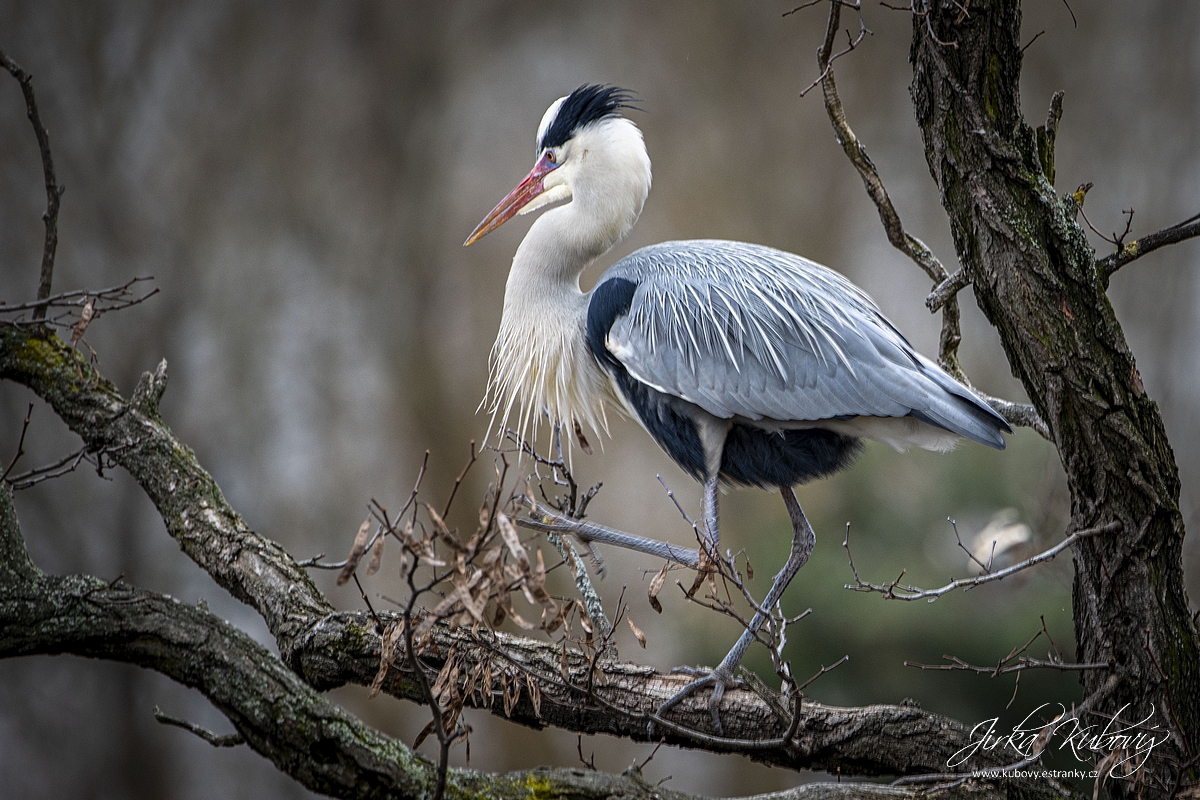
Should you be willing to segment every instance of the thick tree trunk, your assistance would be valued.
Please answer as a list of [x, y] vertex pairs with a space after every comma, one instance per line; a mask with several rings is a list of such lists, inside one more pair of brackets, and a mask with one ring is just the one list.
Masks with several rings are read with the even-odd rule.
[[[930, 168], [948, 213], [958, 256], [973, 285], [979, 305], [1000, 334], [1010, 365], [1047, 425], [1066, 471], [1072, 499], [1072, 530], [1121, 521], [1123, 532], [1090, 539], [1075, 548], [1074, 618], [1079, 662], [1112, 662], [1120, 682], [1096, 708], [1109, 713], [1132, 723], [1153, 712], [1153, 720], [1173, 735], [1143, 771], [1143, 791], [1166, 796], [1172, 792], [1182, 764], [1188, 764], [1200, 746], [1200, 675], [1196, 632], [1182, 582], [1183, 523], [1178, 506], [1180, 488], [1176, 466], [1156, 404], [1146, 396], [1131, 353], [1105, 292], [1107, 282], [1075, 217], [1074, 199], [1055, 196], [1052, 157], [1019, 114], [1020, 8], [1018, 0], [997, 0], [987, 3], [930, 2], [924, 14], [914, 15], [912, 94]], [[1109, 673], [1082, 672], [1085, 693], [1092, 694], [1110, 679]], [[1138, 793], [1137, 781], [1111, 784], [1116, 793]]]

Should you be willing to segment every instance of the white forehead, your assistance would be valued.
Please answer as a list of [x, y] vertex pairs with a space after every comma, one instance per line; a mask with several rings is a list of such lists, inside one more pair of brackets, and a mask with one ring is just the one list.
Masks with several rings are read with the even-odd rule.
[[568, 96], [562, 96], [551, 104], [543, 116], [539, 125], [535, 142], [535, 147], [539, 146], [562, 105]]

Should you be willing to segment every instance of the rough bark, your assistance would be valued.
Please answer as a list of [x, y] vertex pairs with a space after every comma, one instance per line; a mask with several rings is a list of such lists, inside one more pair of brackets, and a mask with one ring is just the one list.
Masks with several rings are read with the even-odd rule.
[[[930, 168], [948, 214], [958, 256], [972, 283], [979, 305], [998, 332], [1013, 371], [1047, 425], [1065, 468], [1072, 499], [1072, 531], [1120, 520], [1124, 533], [1092, 539], [1075, 548], [1074, 619], [1080, 662], [1114, 662], [1122, 683], [1097, 710], [1111, 714], [1130, 703], [1129, 715], [1157, 710], [1157, 722], [1175, 731], [1171, 760], [1155, 759], [1147, 768], [1145, 793], [1171, 793], [1180, 763], [1187, 763], [1200, 745], [1200, 678], [1197, 639], [1182, 581], [1183, 522], [1178, 508], [1179, 478], [1157, 405], [1144, 393], [1133, 357], [1105, 293], [1106, 278], [1075, 219], [1073, 200], [1055, 196], [1052, 157], [1039, 157], [1036, 135], [1020, 116], [1020, 7], [1017, 0], [971, 3], [966, 13], [958, 3], [930, 2], [914, 17], [912, 94]], [[1096, 691], [1108, 676], [1089, 671], [1081, 676], [1087, 694]], [[1117, 783], [1117, 793], [1140, 791], [1137, 785]]]

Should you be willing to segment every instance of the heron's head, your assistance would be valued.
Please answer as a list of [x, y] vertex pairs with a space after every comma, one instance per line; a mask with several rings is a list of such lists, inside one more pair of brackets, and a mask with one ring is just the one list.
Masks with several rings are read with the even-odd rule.
[[625, 89], [600, 85], [583, 85], [567, 96], [558, 99], [546, 110], [537, 133], [537, 160], [532, 170], [479, 224], [463, 244], [470, 245], [518, 214], [525, 214], [555, 202], [571, 200], [586, 203], [592, 216], [609, 218], [621, 229], [617, 239], [632, 226], [640, 213], [651, 184], [650, 163], [640, 131], [631, 121], [619, 115], [621, 108], [633, 108], [633, 95]]

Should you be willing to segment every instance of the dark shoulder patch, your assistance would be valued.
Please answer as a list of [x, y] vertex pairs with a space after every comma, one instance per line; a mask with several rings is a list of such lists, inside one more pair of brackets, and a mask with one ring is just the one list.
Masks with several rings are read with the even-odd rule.
[[593, 291], [588, 307], [586, 327], [587, 342], [590, 350], [599, 363], [607, 367], [620, 364], [607, 349], [605, 343], [609, 331], [617, 318], [629, 312], [638, 284], [624, 278], [611, 278], [600, 283]]
[[576, 89], [564, 100], [557, 113], [538, 144], [539, 151], [549, 147], [557, 147], [566, 143], [580, 127], [610, 116], [615, 116], [620, 109], [633, 107], [634, 96], [630, 91], [612, 86], [585, 84]]

